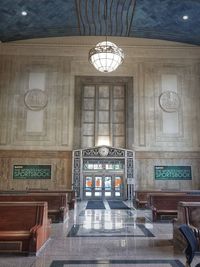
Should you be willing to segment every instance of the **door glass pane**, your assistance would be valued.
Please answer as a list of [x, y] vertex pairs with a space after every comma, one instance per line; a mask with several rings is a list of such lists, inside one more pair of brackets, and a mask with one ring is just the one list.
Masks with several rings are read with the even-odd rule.
[[92, 192], [86, 192], [85, 195], [89, 197], [92, 196]]
[[101, 191], [102, 189], [102, 177], [95, 177], [95, 191]]
[[121, 186], [121, 177], [119, 176], [115, 176], [115, 190], [118, 190], [116, 191], [120, 190]]
[[91, 191], [92, 187], [92, 177], [88, 176], [86, 176], [85, 181], [85, 190], [90, 191]]
[[115, 196], [118, 197], [120, 196], [120, 192], [115, 192]]
[[102, 192], [95, 192], [95, 196], [101, 196], [102, 194]]
[[105, 179], [105, 191], [110, 191], [111, 189], [111, 177], [110, 176], [106, 176]]
[[105, 192], [105, 196], [110, 197], [111, 196], [111, 192]]

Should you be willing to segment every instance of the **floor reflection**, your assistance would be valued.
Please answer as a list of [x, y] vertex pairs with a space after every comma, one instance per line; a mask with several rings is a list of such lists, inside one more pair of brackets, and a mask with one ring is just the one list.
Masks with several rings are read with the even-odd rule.
[[172, 223], [167, 222], [163, 223], [153, 223], [151, 219], [151, 214], [150, 210], [137, 210], [133, 208], [126, 210], [111, 210], [108, 204], [104, 200], [105, 210], [97, 210], [85, 209], [88, 201], [84, 201], [75, 203], [75, 210], [70, 210], [68, 220], [64, 223], [52, 224], [51, 238], [47, 245], [37, 257], [26, 257], [18, 256], [0, 257], [0, 266], [7, 267], [64, 267], [69, 266], [92, 267], [106, 267], [110, 266], [117, 267], [133, 266], [142, 267], [183, 267], [183, 263], [185, 259], [183, 252], [175, 252], [173, 248], [173, 230]]
[[108, 236], [117, 237], [127, 236], [132, 237], [155, 237], [149, 229], [151, 229], [151, 223], [149, 219], [145, 217], [137, 217], [136, 211], [116, 210], [85, 210], [80, 213], [79, 216], [82, 217], [80, 224], [74, 224], [68, 233], [67, 237], [110, 237]]

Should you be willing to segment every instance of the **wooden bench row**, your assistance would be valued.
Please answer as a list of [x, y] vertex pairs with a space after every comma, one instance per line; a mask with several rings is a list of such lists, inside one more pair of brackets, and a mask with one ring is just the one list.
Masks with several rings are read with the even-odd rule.
[[[67, 194], [67, 202], [70, 210], [73, 209], [74, 209], [75, 199], [75, 191], [71, 190], [51, 190], [35, 189], [29, 189], [25, 191], [23, 191], [29, 194], [32, 193], [39, 193], [48, 194], [53, 193], [57, 193], [61, 194], [59, 193]], [[16, 190], [15, 192], [17, 192]]]
[[74, 208], [75, 198], [75, 191], [71, 190], [57, 190], [39, 189], [30, 189], [32, 188], [25, 190], [19, 190], [21, 191], [15, 190], [8, 190], [0, 191], [0, 195], [3, 194], [15, 194], [13, 195], [18, 194], [16, 195], [23, 194], [41, 193], [44, 194], [57, 193], [61, 194], [59, 193], [67, 194], [67, 200], [69, 207], [69, 209], [73, 209]]
[[[181, 194], [183, 193], [194, 194], [198, 193], [198, 190], [189, 190], [185, 191], [175, 190], [136, 190], [135, 193], [135, 197], [134, 202], [136, 203], [132, 203], [139, 209], [140, 208], [145, 208], [149, 207], [148, 202], [149, 194], [155, 194], [170, 193]], [[200, 190], [199, 193], [200, 195]]]
[[200, 193], [199, 195], [195, 195], [184, 193], [176, 193], [178, 194], [172, 193], [165, 193], [161, 194], [150, 194], [149, 197], [149, 202], [150, 208], [152, 211], [152, 218], [154, 222], [162, 218], [162, 216], [166, 216], [173, 215], [176, 217], [178, 212], [178, 203], [181, 202], [200, 202]]
[[151, 193], [158, 193], [162, 191], [158, 190], [160, 191], [156, 190], [138, 190], [136, 191], [135, 192], [135, 196], [134, 203], [133, 203], [136, 207], [137, 209], [142, 208], [147, 208], [148, 200], [148, 195]]
[[48, 215], [51, 219], [53, 223], [58, 222], [63, 222], [66, 220], [67, 216], [68, 210], [74, 208], [75, 197], [73, 192], [63, 191], [6, 191], [0, 193], [0, 202], [4, 201], [9, 202], [17, 202], [15, 201], [26, 202], [30, 201], [32, 202], [36, 201], [37, 202], [43, 201], [48, 203]]
[[64, 222], [67, 217], [68, 209], [74, 208], [75, 196], [74, 192], [69, 190], [61, 191], [34, 190], [24, 191], [15, 191], [0, 191], [0, 198], [0, 252], [10, 252], [36, 254], [49, 238], [50, 232], [50, 222]]
[[182, 201], [189, 202], [199, 202], [200, 200], [200, 191], [196, 190], [198, 191], [171, 191], [173, 192], [167, 191], [136, 191], [136, 206], [139, 207], [143, 207], [150, 208], [152, 211], [152, 217], [153, 221], [156, 221], [164, 216], [172, 215], [177, 216], [178, 208], [178, 202]]
[[36, 255], [39, 250], [44, 246], [50, 235], [50, 221], [48, 218], [48, 206], [47, 202], [0, 202], [0, 212], [1, 216], [0, 221], [0, 252], [5, 252], [26, 253]]

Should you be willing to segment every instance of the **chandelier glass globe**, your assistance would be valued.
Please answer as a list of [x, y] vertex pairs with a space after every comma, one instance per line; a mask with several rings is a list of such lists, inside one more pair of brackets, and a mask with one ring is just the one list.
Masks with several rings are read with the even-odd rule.
[[113, 43], [108, 41], [104, 41], [97, 44], [96, 47], [92, 48], [89, 52], [89, 61], [98, 71], [106, 73], [109, 72], [111, 72], [117, 69], [120, 64], [122, 64], [122, 63], [124, 59], [124, 54], [122, 49], [118, 47]]

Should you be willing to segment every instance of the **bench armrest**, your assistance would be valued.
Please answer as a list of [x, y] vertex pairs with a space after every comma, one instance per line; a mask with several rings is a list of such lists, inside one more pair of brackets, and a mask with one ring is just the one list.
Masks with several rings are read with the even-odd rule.
[[33, 226], [30, 230], [30, 233], [35, 234], [37, 231], [41, 226], [42, 225], [37, 225]]

